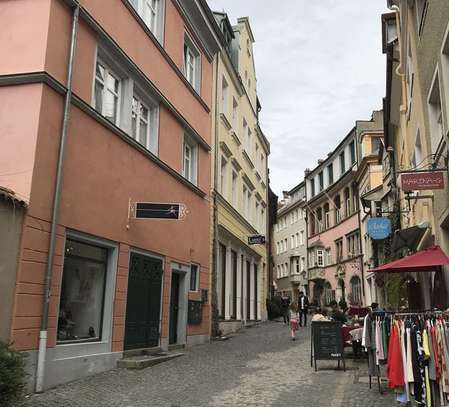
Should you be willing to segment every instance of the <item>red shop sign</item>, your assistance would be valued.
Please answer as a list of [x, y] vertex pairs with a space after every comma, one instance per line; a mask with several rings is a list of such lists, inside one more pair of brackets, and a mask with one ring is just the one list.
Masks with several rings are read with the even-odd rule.
[[401, 182], [402, 190], [405, 192], [420, 190], [429, 190], [444, 189], [444, 179], [443, 172], [416, 172], [414, 173], [405, 173], [401, 174]]

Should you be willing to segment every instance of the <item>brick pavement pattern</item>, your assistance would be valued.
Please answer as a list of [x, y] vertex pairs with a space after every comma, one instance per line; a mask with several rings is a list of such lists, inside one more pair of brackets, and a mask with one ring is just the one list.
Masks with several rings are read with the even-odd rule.
[[297, 341], [291, 341], [287, 327], [280, 322], [268, 322], [247, 330], [243, 330], [228, 340], [194, 347], [186, 351], [186, 356], [140, 371], [118, 369], [93, 376], [51, 389], [43, 394], [30, 396], [20, 407], [196, 407], [289, 406], [312, 407], [382, 407], [395, 406], [391, 392], [380, 396], [375, 385], [369, 390], [365, 363], [348, 363], [349, 369], [345, 372], [336, 370], [336, 363], [318, 361], [318, 372], [314, 372], [310, 365], [310, 328], [300, 328]]

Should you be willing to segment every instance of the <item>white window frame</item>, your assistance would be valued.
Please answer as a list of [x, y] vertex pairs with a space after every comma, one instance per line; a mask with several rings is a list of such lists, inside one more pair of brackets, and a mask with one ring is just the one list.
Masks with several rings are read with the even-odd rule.
[[[201, 54], [195, 44], [191, 37], [186, 33], [184, 35], [183, 68], [185, 77], [199, 95], [200, 92], [201, 78]], [[192, 59], [192, 64], [188, 59], [190, 56]], [[193, 74], [189, 69], [187, 68], [192, 68]]]
[[317, 252], [317, 266], [320, 267], [324, 267], [324, 251], [320, 249], [318, 249]]
[[234, 131], [239, 131], [237, 130], [238, 124], [238, 103], [234, 96], [232, 99], [233, 100], [232, 111], [232, 126], [234, 127]]
[[232, 168], [231, 175], [231, 198], [232, 204], [236, 209], [238, 206], [238, 173], [233, 169]]
[[[200, 288], [200, 265], [196, 263], [192, 263], [190, 266], [189, 277], [189, 291], [192, 292], [199, 292]], [[195, 285], [195, 289], [193, 291], [191, 288], [191, 274], [192, 266], [195, 266], [197, 269]]]
[[143, 94], [143, 90], [140, 90], [137, 84], [134, 81], [133, 86], [134, 90], [132, 100], [136, 99], [140, 105], [142, 105], [147, 109], [148, 113], [147, 126], [146, 143], [143, 143], [139, 140], [140, 136], [140, 109], [137, 109], [137, 116], [136, 139], [132, 134], [132, 125], [133, 103], [131, 105], [131, 120], [129, 134], [133, 138], [154, 154], [158, 156], [158, 127], [158, 123], [159, 109], [156, 103], [153, 101], [148, 102], [147, 98], [141, 97], [141, 94]]
[[123, 78], [119, 75], [118, 75], [114, 69], [110, 68], [109, 64], [105, 62], [103, 58], [97, 55], [94, 68], [94, 81], [92, 103], [93, 107], [97, 110], [97, 102], [95, 98], [97, 81], [101, 83], [103, 87], [102, 94], [102, 100], [101, 111], [98, 110], [101, 115], [106, 118], [105, 113], [105, 106], [104, 102], [108, 89], [106, 85], [106, 80], [101, 81], [97, 76], [97, 66], [100, 65], [104, 69], [105, 75], [104, 73], [105, 79], [109, 75], [116, 79], [118, 82], [118, 90], [116, 91], [114, 90], [110, 92], [117, 98], [116, 115], [115, 119], [112, 123], [119, 127], [121, 121], [120, 118], [121, 114], [122, 94]]
[[220, 167], [220, 192], [223, 197], [227, 197], [227, 174], [228, 162], [224, 156], [221, 156]]
[[221, 96], [221, 113], [225, 115], [225, 117], [228, 113], [228, 98], [229, 86], [227, 81], [225, 77], [223, 75], [222, 79]]
[[[156, 4], [155, 6], [156, 11], [151, 4], [152, 0], [129, 0], [130, 3], [136, 11], [139, 16], [145, 25], [162, 45], [163, 43], [165, 5], [165, 0], [154, 0]], [[144, 5], [148, 4], [150, 9], [154, 12], [155, 18], [152, 20], [148, 21]]]
[[[183, 150], [182, 154], [183, 160], [183, 176], [189, 181], [193, 184], [197, 185], [198, 171], [198, 144], [192, 137], [185, 133], [184, 140], [182, 146]], [[186, 147], [190, 149], [191, 155], [189, 162], [190, 163], [189, 174], [186, 173], [186, 158], [185, 154], [186, 150]]]
[[[443, 95], [440, 74], [438, 67], [435, 69], [427, 99], [427, 103], [429, 115], [430, 139], [431, 152], [434, 153], [436, 152], [446, 131], [445, 129], [443, 117]], [[436, 109], [437, 104], [435, 100], [437, 96], [439, 99], [439, 114]]]

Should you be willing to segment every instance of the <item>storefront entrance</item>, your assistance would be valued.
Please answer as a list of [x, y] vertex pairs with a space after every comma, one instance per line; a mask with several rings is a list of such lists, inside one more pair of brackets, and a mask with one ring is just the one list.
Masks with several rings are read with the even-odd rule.
[[180, 289], [179, 285], [180, 275], [177, 273], [172, 273], [171, 284], [170, 314], [169, 333], [169, 344], [173, 344], [177, 343], [178, 339], [178, 327], [179, 305], [179, 293]]
[[124, 350], [154, 347], [159, 346], [162, 283], [163, 267], [163, 263], [161, 259], [155, 258], [132, 252], [130, 257], [125, 329]]

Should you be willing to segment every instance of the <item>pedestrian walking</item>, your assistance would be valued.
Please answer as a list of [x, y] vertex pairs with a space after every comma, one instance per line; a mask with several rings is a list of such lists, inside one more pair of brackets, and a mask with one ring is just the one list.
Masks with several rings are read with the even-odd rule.
[[290, 298], [286, 296], [281, 298], [281, 311], [283, 318], [284, 325], [289, 323], [289, 314]]
[[298, 330], [299, 322], [299, 316], [298, 307], [296, 303], [292, 303], [289, 308], [290, 329], [290, 332], [292, 340], [295, 341], [296, 337], [296, 331]]
[[307, 316], [309, 305], [309, 301], [308, 297], [303, 293], [305, 292], [300, 292], [299, 295], [299, 299], [298, 303], [299, 307], [299, 317], [300, 315], [299, 324], [301, 326], [307, 326]]

